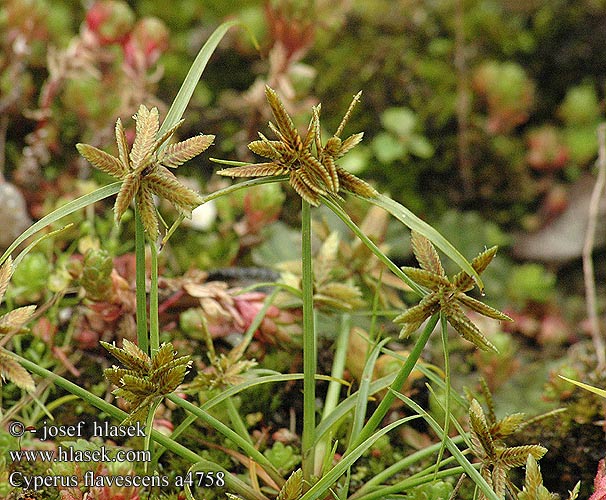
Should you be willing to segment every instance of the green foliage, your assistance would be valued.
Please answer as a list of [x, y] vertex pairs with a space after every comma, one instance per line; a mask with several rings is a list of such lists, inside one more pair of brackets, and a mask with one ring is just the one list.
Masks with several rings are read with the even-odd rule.
[[48, 259], [44, 254], [38, 252], [34, 252], [26, 255], [16, 269], [13, 275], [11, 292], [16, 299], [20, 302], [34, 302], [40, 299], [44, 295], [51, 272], [52, 267]]
[[436, 481], [431, 483], [419, 486], [405, 496], [406, 500], [449, 500], [453, 491], [453, 487], [450, 483], [442, 481]]
[[512, 270], [507, 285], [508, 295], [514, 300], [520, 304], [524, 304], [528, 301], [542, 303], [547, 302], [554, 294], [556, 282], [556, 278], [554, 274], [548, 271], [541, 264], [533, 263], [527, 263], [516, 267]]
[[293, 470], [301, 461], [301, 455], [297, 454], [294, 448], [289, 445], [285, 445], [281, 442], [278, 441], [273, 444], [271, 448], [265, 450], [264, 454], [274, 466], [278, 468], [283, 474], [285, 474]]

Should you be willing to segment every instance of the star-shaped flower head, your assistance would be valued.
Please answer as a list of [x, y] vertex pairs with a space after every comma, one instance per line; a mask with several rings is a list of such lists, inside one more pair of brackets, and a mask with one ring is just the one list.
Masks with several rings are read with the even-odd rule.
[[149, 236], [154, 240], [158, 233], [158, 219], [152, 196], [154, 194], [169, 201], [185, 216], [190, 216], [193, 209], [203, 202], [200, 195], [180, 183], [168, 168], [175, 168], [206, 150], [213, 143], [214, 135], [199, 135], [178, 143], [168, 145], [163, 149], [159, 149], [175, 132], [184, 120], [177, 123], [165, 133], [158, 137], [159, 127], [159, 114], [157, 108], [148, 109], [142, 104], [133, 118], [136, 120], [136, 135], [132, 148], [129, 153], [125, 132], [120, 119], [116, 122], [115, 132], [118, 149], [117, 158], [95, 147], [85, 144], [77, 144], [76, 146], [81, 155], [97, 168], [123, 181], [114, 206], [115, 218], [118, 223], [134, 197], [144, 228]]
[[[511, 498], [518, 498], [517, 489], [508, 478], [509, 471], [513, 468], [522, 466], [526, 464], [530, 455], [536, 460], [540, 459], [548, 450], [540, 445], [533, 444], [510, 447], [505, 444], [504, 440], [527, 424], [524, 413], [516, 413], [497, 420], [491, 410], [487, 416], [477, 400], [473, 399], [470, 405], [469, 413], [471, 440], [471, 450], [481, 461], [480, 473], [500, 498], [505, 498], [507, 492]], [[478, 500], [485, 500], [486, 496], [480, 492]]]
[[[461, 306], [465, 306], [485, 316], [499, 320], [512, 321], [510, 317], [499, 311], [465, 294], [476, 286], [473, 277], [462, 271], [455, 275], [451, 282], [446, 275], [435, 247], [428, 239], [413, 230], [411, 239], [414, 254], [422, 269], [403, 266], [402, 270], [413, 280], [420, 285], [429, 289], [429, 293], [416, 305], [395, 318], [394, 322], [404, 325], [399, 336], [407, 336], [418, 329], [427, 318], [440, 311], [444, 314], [451, 326], [464, 338], [484, 350], [492, 349], [496, 351], [495, 347], [480, 331], [477, 327], [465, 314]], [[470, 263], [474, 270], [480, 275], [496, 255], [497, 249], [496, 245], [480, 254]]]
[[[350, 109], [343, 120], [337, 134], [323, 147], [320, 139], [319, 106], [312, 108], [312, 115], [305, 139], [301, 138], [277, 93], [266, 85], [266, 96], [276, 123], [269, 122], [269, 127], [279, 140], [270, 140], [259, 132], [260, 139], [249, 144], [251, 151], [272, 161], [219, 170], [218, 174], [235, 177], [276, 176], [288, 174], [290, 184], [300, 196], [314, 206], [318, 206], [320, 202], [319, 196], [329, 194], [337, 195], [340, 186], [364, 196], [373, 196], [377, 193], [372, 187], [335, 164], [335, 160], [341, 157], [356, 145], [362, 139], [362, 134], [356, 134], [342, 142], [338, 137], [360, 95], [355, 97]], [[316, 151], [312, 151], [315, 143]]]
[[101, 344], [119, 360], [124, 364], [125, 368], [115, 366], [104, 370], [105, 378], [118, 387], [112, 392], [115, 396], [124, 398], [130, 405], [129, 416], [123, 421], [122, 425], [144, 420], [151, 405], [156, 401], [170, 394], [181, 384], [191, 365], [190, 356], [178, 356], [171, 343], [163, 344], [157, 352], [151, 358], [136, 345], [124, 338], [122, 349], [102, 341]]

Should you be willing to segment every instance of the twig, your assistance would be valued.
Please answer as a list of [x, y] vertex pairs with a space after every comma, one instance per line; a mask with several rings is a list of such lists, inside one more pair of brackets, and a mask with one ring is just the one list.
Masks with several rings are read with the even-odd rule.
[[601, 371], [606, 368], [606, 352], [604, 340], [601, 335], [598, 317], [596, 299], [596, 292], [592, 253], [595, 240], [595, 235], [600, 202], [606, 183], [606, 124], [602, 123], [598, 128], [597, 132], [598, 136], [599, 150], [597, 165], [598, 167], [598, 174], [591, 197], [589, 208], [589, 216], [582, 256], [583, 260], [583, 266], [587, 311], [590, 324], [590, 331], [596, 352], [597, 360], [597, 369]]

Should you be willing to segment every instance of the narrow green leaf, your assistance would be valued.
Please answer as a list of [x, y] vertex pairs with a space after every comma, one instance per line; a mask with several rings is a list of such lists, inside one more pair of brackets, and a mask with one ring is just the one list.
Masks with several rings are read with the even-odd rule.
[[300, 500], [316, 500], [326, 494], [331, 486], [362, 456], [379, 438], [388, 433], [393, 429], [409, 421], [419, 418], [419, 415], [412, 415], [398, 420], [386, 426], [361, 443], [339, 462], [329, 473], [325, 475], [316, 483], [302, 496]]
[[159, 137], [163, 134], [180, 120], [189, 102], [197, 84], [211, 56], [227, 31], [232, 27], [240, 23], [234, 20], [223, 23], [212, 34], [204, 45], [200, 50], [189, 71], [177, 95], [174, 100], [158, 133]]
[[412, 230], [416, 231], [427, 238], [447, 256], [457, 264], [464, 271], [475, 279], [480, 291], [484, 291], [484, 285], [479, 275], [461, 253], [443, 236], [433, 227], [419, 218], [401, 204], [382, 194], [379, 194], [373, 198], [363, 198], [387, 211]]
[[560, 378], [561, 378], [571, 383], [587, 390], [604, 398], [606, 398], [606, 390], [600, 389], [590, 385], [570, 379], [559, 374]]
[[117, 193], [121, 187], [121, 182], [116, 182], [98, 189], [91, 193], [89, 193], [69, 202], [41, 219], [35, 223], [22, 233], [9, 247], [0, 258], [1, 265], [13, 251], [24, 241], [37, 232], [56, 221], [85, 207]]

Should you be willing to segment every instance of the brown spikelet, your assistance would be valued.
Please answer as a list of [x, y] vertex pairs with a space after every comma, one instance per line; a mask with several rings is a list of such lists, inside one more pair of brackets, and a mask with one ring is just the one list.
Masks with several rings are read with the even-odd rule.
[[300, 196], [313, 206], [319, 206], [320, 200], [318, 194], [308, 186], [297, 172], [292, 172], [290, 176], [290, 184], [297, 193]]
[[149, 370], [150, 362], [149, 356], [146, 354], [134, 344], [126, 339], [123, 339], [123, 348], [121, 349], [116, 346], [100, 340], [101, 345], [113, 355], [117, 359], [128, 368], [136, 372], [145, 372]]
[[0, 318], [0, 335], [15, 333], [19, 332], [24, 324], [31, 318], [36, 308], [34, 305], [26, 306], [10, 311], [1, 317]]
[[159, 116], [157, 108], [148, 109], [141, 104], [134, 118], [136, 121], [136, 134], [134, 143], [130, 153], [130, 158], [133, 170], [140, 173], [149, 163], [156, 139], [156, 137], [159, 127]]
[[370, 198], [377, 196], [377, 191], [367, 183], [356, 176], [350, 173], [341, 167], [337, 166], [337, 172], [339, 179], [340, 186], [345, 190], [359, 195], [363, 197]]
[[446, 276], [437, 252], [431, 241], [416, 231], [411, 231], [411, 243], [413, 250], [413, 252], [422, 269], [426, 270], [441, 276]]
[[266, 158], [269, 158], [276, 161], [280, 160], [282, 158], [282, 154], [278, 150], [283, 144], [279, 141], [270, 141], [266, 139], [254, 141], [248, 144], [248, 148], [255, 153]]
[[141, 220], [143, 226], [147, 234], [153, 239], [157, 237], [158, 233], [158, 220], [153, 200], [153, 195], [150, 188], [147, 184], [142, 186], [137, 192], [134, 199], [138, 209], [138, 214]]
[[12, 262], [12, 258], [13, 257], [9, 256], [0, 268], [0, 302], [2, 301], [10, 280], [13, 270]]
[[212, 143], [214, 139], [215, 135], [199, 135], [175, 144], [168, 145], [163, 152], [160, 162], [166, 167], [175, 168], [206, 150]]
[[301, 140], [297, 131], [281, 100], [275, 91], [268, 86], [266, 86], [265, 91], [268, 102], [271, 108], [276, 122], [277, 128], [276, 132], [281, 135], [285, 142], [292, 146], [301, 141]]
[[349, 120], [353, 111], [353, 110], [356, 105], [360, 100], [362, 93], [360, 90], [353, 98], [348, 108], [348, 109], [334, 135], [338, 137], [341, 135], [346, 124]]
[[477, 327], [464, 313], [459, 306], [455, 303], [442, 308], [442, 309], [447, 317], [448, 321], [461, 336], [478, 347], [483, 350], [498, 352], [497, 348], [487, 339]]
[[[116, 122], [115, 131], [116, 140], [118, 149], [118, 159], [121, 165], [122, 171], [122, 175], [117, 177], [121, 179], [127, 174], [130, 169], [130, 162], [128, 150], [128, 144], [123, 126], [119, 117]], [[90, 162], [93, 163], [95, 166], [95, 162]]]
[[428, 270], [404, 266], [401, 268], [408, 277], [423, 287], [434, 288], [442, 286], [449, 286], [450, 283], [446, 277]]
[[0, 351], [0, 375], [3, 381], [6, 380], [12, 381], [16, 386], [29, 392], [33, 392], [35, 389], [35, 384], [31, 376], [18, 362], [10, 353]]
[[76, 147], [80, 154], [91, 163], [104, 172], [116, 178], [120, 179], [124, 177], [127, 172], [125, 167], [119, 160], [105, 152], [91, 145], [78, 143]]
[[276, 500], [299, 500], [302, 494], [303, 480], [302, 469], [298, 469], [292, 473], [282, 488]]
[[263, 163], [259, 164], [246, 165], [241, 167], [235, 167], [223, 169], [217, 172], [220, 175], [235, 177], [254, 177], [275, 176], [280, 175], [286, 172], [285, 168], [274, 163]]
[[[472, 267], [479, 273], [482, 273], [490, 263], [496, 255], [498, 247], [494, 246], [481, 253], [475, 258], [471, 262]], [[465, 292], [471, 290], [475, 285], [474, 278], [462, 271], [454, 277], [453, 282], [454, 284], [460, 291]]]
[[134, 173], [130, 173], [124, 180], [121, 188], [116, 198], [116, 201], [114, 207], [114, 213], [116, 222], [119, 222], [122, 216], [139, 190], [140, 186], [140, 177]]
[[153, 192], [159, 196], [166, 199], [170, 199], [171, 203], [182, 211], [189, 212], [203, 202], [202, 197], [197, 193], [183, 185], [171, 172], [163, 167], [159, 167], [156, 171], [148, 175], [144, 181], [146, 186]]
[[506, 321], [513, 321], [513, 319], [508, 316], [500, 311], [482, 302], [464, 294], [465, 293], [457, 292], [457, 300], [467, 307], [487, 317], [499, 320]]
[[[327, 168], [308, 152], [305, 152], [300, 159], [302, 165], [301, 172], [309, 176], [310, 173], [312, 175], [318, 180], [313, 182], [323, 192], [330, 191], [328, 192], [336, 193], [338, 189], [338, 177], [336, 180], [336, 185], [333, 177]], [[328, 189], [325, 189], [321, 186], [324, 186]]]
[[509, 447], [502, 450], [499, 454], [499, 459], [503, 461], [504, 466], [509, 468], [518, 467], [524, 465], [529, 455], [533, 456], [536, 460], [542, 458], [548, 450], [540, 445], [522, 445], [524, 446]]
[[151, 362], [151, 370], [156, 370], [160, 367], [168, 363], [174, 359], [175, 353], [171, 344], [165, 343], [164, 342], [153, 358]]
[[338, 157], [342, 157], [361, 142], [365, 133], [361, 132], [360, 133], [354, 134], [350, 136], [346, 139], [342, 141], [341, 146], [338, 153]]

